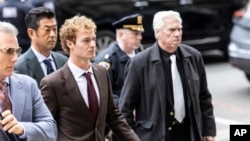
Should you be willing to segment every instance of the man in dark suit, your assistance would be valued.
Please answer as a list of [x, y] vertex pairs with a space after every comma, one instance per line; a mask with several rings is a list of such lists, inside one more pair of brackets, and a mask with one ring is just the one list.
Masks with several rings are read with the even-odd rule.
[[[65, 52], [69, 53], [69, 60], [64, 66], [50, 75], [43, 78], [40, 85], [45, 102], [51, 111], [57, 122], [58, 130], [58, 141], [104, 141], [105, 138], [104, 133], [106, 123], [117, 136], [121, 138], [121, 141], [140, 141], [138, 137], [127, 123], [123, 115], [120, 113], [118, 108], [114, 105], [111, 87], [108, 74], [105, 68], [96, 64], [92, 64], [91, 61], [95, 56], [96, 52], [96, 25], [92, 20], [84, 16], [77, 16], [67, 19], [60, 29], [60, 34], [61, 44]], [[92, 81], [91, 84], [87, 82]]]
[[[52, 67], [52, 70], [55, 70], [63, 66], [67, 60], [67, 57], [61, 54], [52, 51], [54, 48], [56, 44], [58, 32], [57, 34], [57, 27], [56, 16], [53, 10], [50, 9], [45, 7], [38, 7], [32, 9], [26, 14], [25, 21], [27, 29], [28, 34], [31, 40], [31, 47], [25, 53], [21, 55], [15, 66], [15, 72], [28, 75], [32, 77], [37, 81], [38, 85], [39, 85], [42, 78], [50, 73], [48, 70], [49, 67]], [[50, 64], [46, 64], [45, 60], [49, 60]]]
[[182, 20], [179, 13], [174, 11], [162, 11], [155, 14], [153, 22], [153, 26], [157, 42], [147, 49], [137, 55], [129, 61], [125, 71], [125, 78], [124, 87], [122, 88], [119, 106], [122, 112], [130, 125], [135, 131], [141, 140], [146, 141], [214, 141], [214, 137], [216, 134], [216, 129], [211, 95], [207, 87], [206, 74], [203, 61], [202, 56], [197, 50], [189, 46], [181, 44], [182, 36]]
[[18, 58], [18, 54], [20, 53], [21, 49], [18, 44], [17, 37], [18, 32], [16, 28], [12, 24], [5, 22], [0, 22], [0, 58], [1, 62], [0, 71], [0, 141], [56, 141], [57, 137], [57, 130], [56, 123], [51, 114], [43, 99], [40, 91], [35, 80], [28, 76], [20, 74], [13, 73], [14, 69], [14, 65]]

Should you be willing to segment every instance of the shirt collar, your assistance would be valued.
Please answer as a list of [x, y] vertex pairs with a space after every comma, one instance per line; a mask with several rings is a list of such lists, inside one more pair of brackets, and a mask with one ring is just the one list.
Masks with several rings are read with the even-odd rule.
[[93, 70], [91, 65], [90, 64], [90, 68], [87, 70], [82, 69], [77, 66], [69, 59], [68, 60], [68, 64], [69, 68], [71, 71], [74, 77], [77, 78], [81, 77], [84, 73], [91, 72], [89, 73], [93, 74]]
[[53, 58], [50, 52], [50, 55], [47, 57], [45, 56], [39, 52], [32, 46], [31, 47], [31, 48], [37, 58], [39, 62], [40, 63], [44, 61], [45, 59], [49, 59], [53, 61]]
[[6, 82], [9, 86], [10, 79], [9, 81], [9, 77], [5, 77], [2, 81], [2, 82]]
[[159, 46], [160, 50], [161, 53], [169, 58], [171, 56], [169, 55], [175, 54], [177, 59], [180, 59], [181, 55], [180, 57], [180, 51], [179, 46], [177, 49], [175, 53], [171, 53], [167, 52], [161, 48]]

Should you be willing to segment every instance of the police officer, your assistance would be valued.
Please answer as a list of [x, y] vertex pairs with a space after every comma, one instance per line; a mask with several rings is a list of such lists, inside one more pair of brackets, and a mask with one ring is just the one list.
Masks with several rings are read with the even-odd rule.
[[[124, 81], [124, 70], [125, 66], [129, 59], [136, 55], [136, 54], [144, 49], [141, 43], [142, 37], [142, 33], [144, 30], [142, 22], [142, 15], [138, 14], [134, 14], [125, 17], [119, 20], [112, 23], [112, 24], [116, 30], [116, 42], [112, 44], [106, 49], [100, 52], [95, 59], [94, 62], [99, 64], [103, 66], [108, 70], [111, 82], [113, 94], [114, 101], [117, 106], [118, 106], [119, 99], [121, 91]], [[112, 141], [117, 141], [120, 139], [117, 139], [114, 135]]]
[[138, 14], [134, 14], [125, 17], [119, 20], [112, 23], [116, 30], [116, 42], [112, 44], [106, 49], [100, 52], [95, 59], [94, 62], [99, 64], [103, 66], [108, 70], [112, 85], [112, 87], [114, 99], [115, 104], [118, 105], [118, 101], [123, 84], [124, 80], [124, 68], [128, 60], [143, 49], [143, 48], [142, 44], [141, 46], [142, 34], [141, 34], [144, 30], [142, 23], [142, 15]]

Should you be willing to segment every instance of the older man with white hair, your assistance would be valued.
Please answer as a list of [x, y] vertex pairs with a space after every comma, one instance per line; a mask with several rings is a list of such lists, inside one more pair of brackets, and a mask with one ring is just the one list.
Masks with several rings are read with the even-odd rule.
[[[216, 134], [216, 129], [213, 111], [212, 98], [207, 86], [206, 74], [202, 57], [199, 51], [187, 45], [181, 44], [182, 38], [182, 20], [179, 13], [174, 11], [160, 11], [154, 15], [153, 26], [157, 42], [147, 49], [137, 55], [130, 60], [125, 70], [125, 80], [123, 88], [122, 88], [119, 106], [122, 112], [141, 140], [146, 141], [213, 141]], [[133, 112], [135, 109], [135, 117]]]

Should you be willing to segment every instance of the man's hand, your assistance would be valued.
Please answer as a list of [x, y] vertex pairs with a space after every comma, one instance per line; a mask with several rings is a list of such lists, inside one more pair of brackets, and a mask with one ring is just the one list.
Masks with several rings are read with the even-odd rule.
[[215, 138], [212, 136], [204, 136], [202, 140], [203, 141], [215, 141]]
[[24, 131], [22, 125], [18, 122], [13, 114], [12, 115], [10, 110], [7, 110], [3, 112], [2, 115], [2, 119], [0, 121], [0, 127], [4, 129], [2, 130], [9, 132], [7, 133], [12, 133], [18, 135], [22, 135]]

